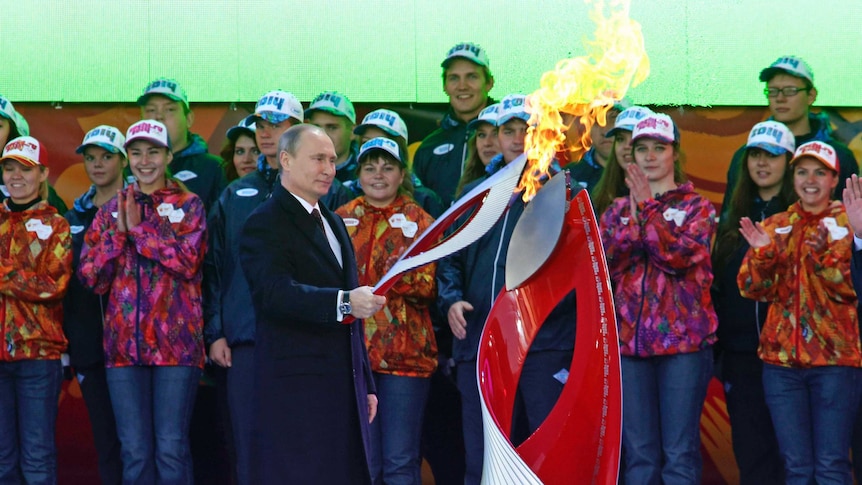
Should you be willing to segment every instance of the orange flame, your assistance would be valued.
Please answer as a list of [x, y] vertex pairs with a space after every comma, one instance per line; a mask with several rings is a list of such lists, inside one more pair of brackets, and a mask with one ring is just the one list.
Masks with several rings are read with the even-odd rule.
[[[527, 110], [531, 115], [525, 143], [528, 166], [517, 190], [524, 190], [523, 199], [529, 201], [541, 186], [540, 180], [546, 175], [556, 153], [563, 147], [567, 147], [571, 160], [579, 160], [591, 145], [590, 129], [596, 121], [603, 127], [607, 121], [606, 115], [615, 102], [624, 97], [629, 87], [639, 85], [649, 74], [649, 64], [639, 23], [629, 18], [629, 0], [610, 0], [609, 5], [610, 16], [604, 17], [604, 0], [584, 0], [593, 7], [589, 17], [596, 23], [595, 40], [584, 42], [587, 55], [558, 62], [555, 69], [544, 74], [541, 79], [540, 88], [528, 97]], [[565, 132], [576, 122], [580, 123], [576, 131], [580, 134], [578, 139], [566, 140]]]

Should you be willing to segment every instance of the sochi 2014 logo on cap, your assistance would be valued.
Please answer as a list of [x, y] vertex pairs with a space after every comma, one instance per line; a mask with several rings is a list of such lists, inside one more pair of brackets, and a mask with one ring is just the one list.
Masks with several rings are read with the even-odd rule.
[[179, 95], [178, 90], [179, 86], [177, 82], [167, 79], [157, 79], [151, 83], [145, 88], [145, 92], [163, 92], [166, 90], [176, 95]]
[[367, 123], [376, 122], [373, 124], [381, 124], [380, 122], [390, 127], [394, 127], [397, 119], [393, 114], [386, 112], [382, 110], [377, 110], [377, 111], [370, 113], [362, 123]]
[[148, 122], [139, 122], [130, 128], [129, 133], [130, 135], [134, 135], [139, 134], [144, 132], [150, 134], [160, 135], [164, 133], [164, 129], [162, 126], [153, 124]]
[[806, 154], [814, 154], [831, 158], [836, 156], [834, 149], [830, 146], [823, 143], [817, 142], [816, 141], [804, 144], [800, 146], [797, 152], [797, 157]]
[[94, 138], [106, 138], [112, 142], [116, 142], [116, 136], [119, 134], [116, 130], [105, 127], [97, 127], [87, 133], [84, 142], [85, 145], [88, 141]]
[[37, 144], [30, 141], [25, 138], [19, 138], [7, 144], [4, 150], [7, 153], [12, 152], [16, 152], [33, 155], [35, 157], [38, 153], [39, 147]]

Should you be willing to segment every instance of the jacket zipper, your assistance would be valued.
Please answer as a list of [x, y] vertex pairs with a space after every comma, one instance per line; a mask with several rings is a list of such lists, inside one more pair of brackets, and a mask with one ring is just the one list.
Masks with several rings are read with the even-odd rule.
[[[140, 255], [134, 250], [135, 258], [136, 282], [136, 303], [135, 334], [135, 342], [137, 350], [137, 360], [136, 364], [142, 363], [143, 361], [141, 353], [142, 346], [140, 341], [141, 337], [140, 322], [141, 290]], [[141, 212], [144, 212], [143, 207], [141, 207]]]
[[[639, 340], [639, 335], [641, 323], [645, 302], [646, 281], [647, 271], [649, 271], [648, 259], [645, 257], [643, 265], [644, 265], [644, 272], [641, 278], [641, 286], [639, 310], [638, 316], [635, 322], [635, 338], [634, 355], [640, 355]], [[643, 250], [644, 254], [645, 250]]]
[[[760, 315], [761, 302], [755, 302], [755, 320], [756, 338], [759, 343], [759, 337], [761, 332]], [[761, 210], [759, 222], [763, 222], [767, 216], [766, 215], [766, 208], [772, 199], [769, 201], [767, 201], [765, 206]]]
[[498, 245], [494, 260], [494, 268], [492, 274], [492, 281], [490, 299], [490, 304], [489, 308], [493, 306], [497, 292], [495, 290], [498, 264], [507, 225], [510, 211], [507, 210], [505, 215]]
[[[6, 323], [8, 307], [7, 309], [9, 298], [5, 295], [1, 295], [3, 304], [2, 307], [2, 320], [0, 320], [0, 328], [3, 332], [3, 336], [7, 334], [7, 321]], [[14, 236], [14, 230], [12, 230], [16, 223], [10, 216], [10, 228], [9, 243], [6, 252], [7, 257], [11, 257], [11, 253]], [[4, 341], [4, 357], [11, 357], [13, 343], [11, 341], [7, 343]]]
[[[371, 243], [370, 247], [373, 249], [377, 241], [377, 239], [375, 235], [376, 231], [376, 227], [379, 222], [379, 218], [380, 214], [375, 213], [373, 216], [371, 230], [372, 230], [370, 243]], [[368, 256], [365, 262], [366, 272], [367, 276], [368, 272], [372, 267], [372, 252], [374, 251], [369, 251]]]

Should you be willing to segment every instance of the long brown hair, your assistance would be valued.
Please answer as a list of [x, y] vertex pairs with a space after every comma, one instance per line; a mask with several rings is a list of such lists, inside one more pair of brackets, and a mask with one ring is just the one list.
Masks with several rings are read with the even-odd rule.
[[467, 144], [467, 158], [462, 175], [458, 183], [455, 193], [456, 198], [460, 196], [464, 186], [475, 180], [481, 178], [485, 173], [486, 167], [479, 156], [477, 146], [477, 136], [478, 130], [475, 130], [468, 139]]
[[[759, 194], [759, 188], [752, 178], [748, 169], [748, 162], [749, 154], [752, 148], [746, 148], [742, 158], [743, 162], [735, 175], [735, 186], [729, 201], [729, 207], [724, 218], [719, 223], [712, 258], [714, 273], [718, 276], [725, 266], [732, 255], [742, 243], [739, 232], [740, 222], [741, 217], [750, 217]], [[789, 164], [792, 157], [791, 153], [786, 153], [785, 171], [778, 194], [774, 198], [778, 208], [784, 210], [798, 199], [793, 186], [793, 173]]]
[[626, 195], [628, 191], [625, 181], [625, 173], [622, 167], [617, 160], [616, 152], [617, 140], [615, 139], [613, 143], [610, 155], [603, 170], [599, 180], [593, 188], [590, 194], [595, 212], [596, 216], [600, 217], [607, 209], [616, 198]]

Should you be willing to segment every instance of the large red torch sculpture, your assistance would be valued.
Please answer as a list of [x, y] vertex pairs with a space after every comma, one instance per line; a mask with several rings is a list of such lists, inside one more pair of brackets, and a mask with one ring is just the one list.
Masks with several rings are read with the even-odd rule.
[[[621, 423], [621, 392], [620, 361], [612, 294], [596, 219], [587, 192], [582, 190], [572, 198], [567, 173], [562, 172], [553, 177], [528, 204], [513, 233], [506, 265], [506, 285], [492, 307], [481, 338], [477, 364], [485, 433], [484, 484], [616, 484], [619, 466]], [[531, 343], [546, 317], [572, 289], [577, 295], [577, 324], [575, 348], [568, 378], [557, 403], [541, 426], [524, 442], [515, 449], [510, 440], [513, 406], [520, 373]]]

